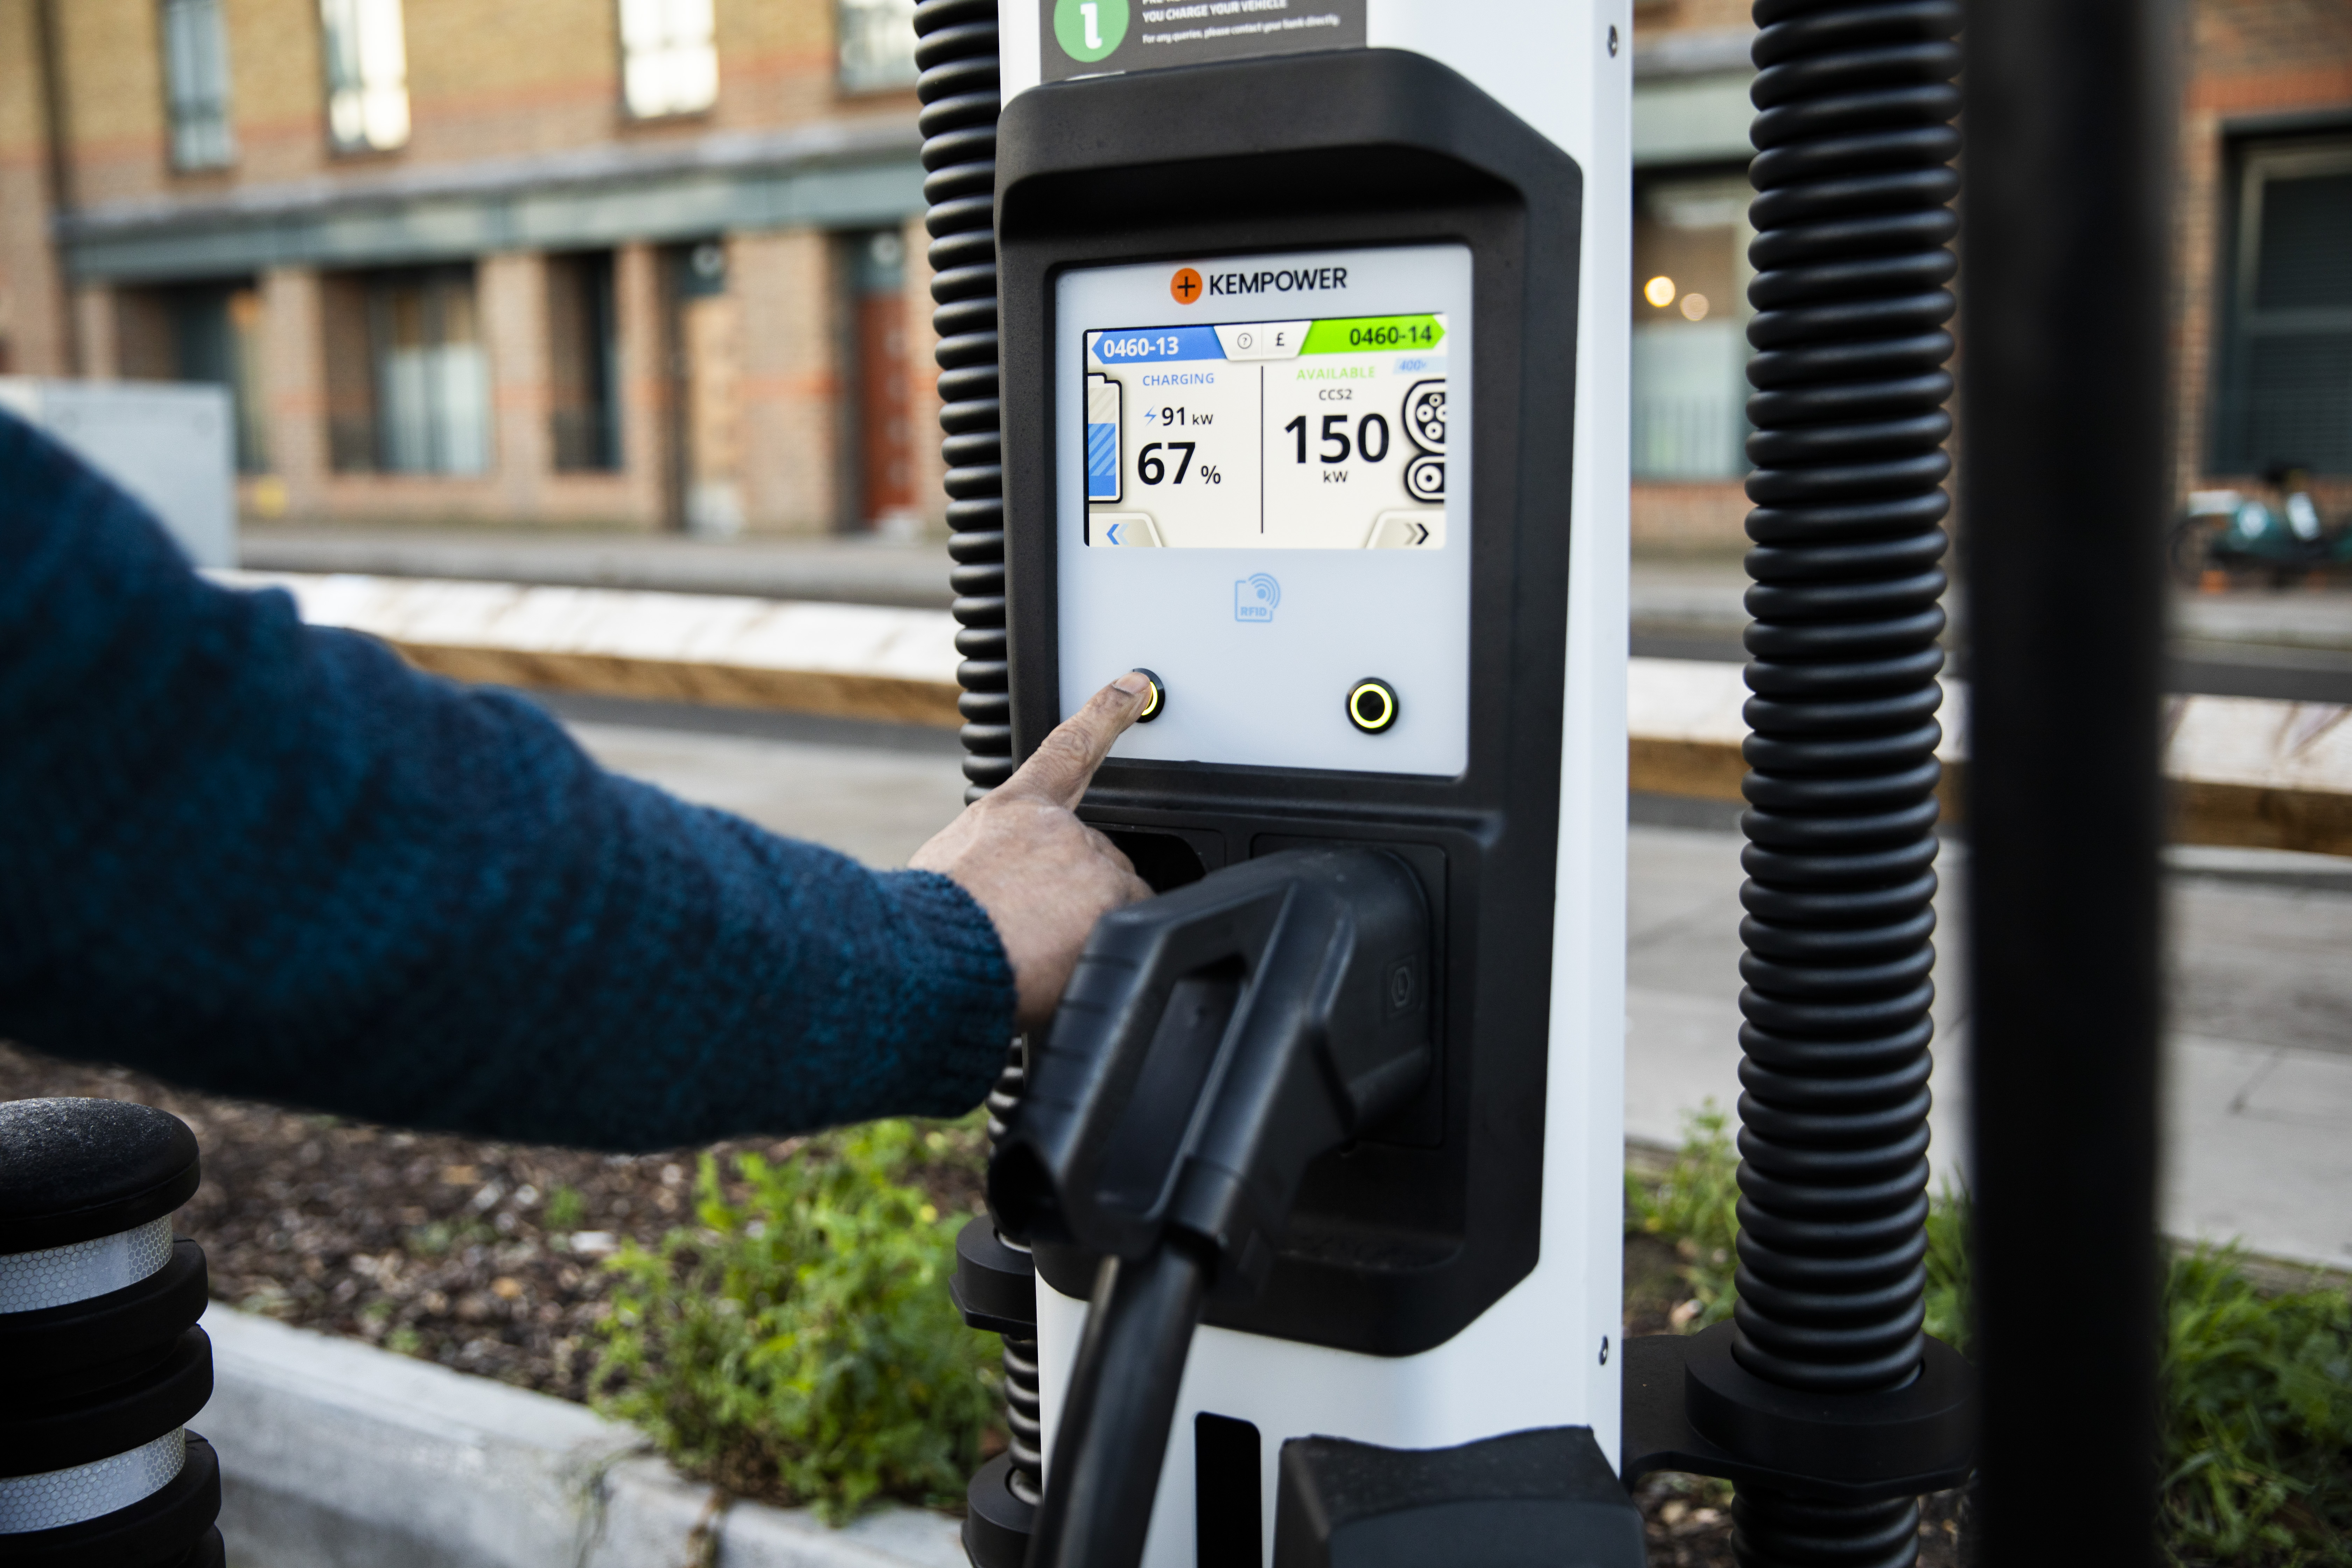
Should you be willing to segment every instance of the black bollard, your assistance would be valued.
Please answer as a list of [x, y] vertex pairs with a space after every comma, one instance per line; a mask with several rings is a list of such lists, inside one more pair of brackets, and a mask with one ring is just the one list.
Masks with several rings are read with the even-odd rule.
[[206, 1305], [206, 1268], [200, 1247], [172, 1236], [171, 1216], [198, 1188], [199, 1145], [184, 1122], [152, 1107], [97, 1099], [48, 1099], [0, 1103], [0, 1557], [18, 1568], [220, 1568], [219, 1470], [212, 1447], [185, 1426], [210, 1398], [213, 1378], [209, 1341], [196, 1323]]

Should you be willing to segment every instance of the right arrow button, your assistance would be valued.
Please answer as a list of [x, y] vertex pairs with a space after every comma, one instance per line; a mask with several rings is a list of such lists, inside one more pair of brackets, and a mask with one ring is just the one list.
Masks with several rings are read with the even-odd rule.
[[1442, 547], [1444, 542], [1443, 510], [1388, 510], [1377, 514], [1364, 544], [1370, 549], [1403, 549]]

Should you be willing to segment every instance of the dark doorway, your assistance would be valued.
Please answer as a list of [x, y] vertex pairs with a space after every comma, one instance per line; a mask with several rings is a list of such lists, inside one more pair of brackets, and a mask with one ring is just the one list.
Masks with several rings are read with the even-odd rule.
[[853, 350], [853, 426], [855, 503], [849, 517], [865, 529], [911, 535], [919, 531], [910, 390], [905, 238], [898, 230], [881, 230], [854, 241], [850, 279]]

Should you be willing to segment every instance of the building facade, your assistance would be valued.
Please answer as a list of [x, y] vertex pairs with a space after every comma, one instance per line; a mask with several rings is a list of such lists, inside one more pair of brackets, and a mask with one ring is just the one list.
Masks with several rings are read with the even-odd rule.
[[[2175, 260], [2176, 492], [2180, 504], [2202, 489], [2263, 490], [2269, 471], [2299, 465], [2315, 475], [2315, 496], [2330, 521], [2352, 513], [2352, 5], [2344, 0], [2192, 0], [2186, 9]], [[1743, 545], [1747, 252], [1748, 49], [1754, 32], [1740, 0], [1635, 0], [1632, 468], [1636, 548], [1711, 551]]]
[[[233, 387], [247, 513], [305, 520], [474, 521], [808, 533], [936, 522], [940, 504], [908, 0], [0, 0], [0, 373], [206, 379]], [[2343, 0], [2191, 0], [2185, 39], [2177, 268], [2178, 490], [2261, 487], [2265, 470], [2295, 463], [2315, 472], [2324, 512], [2352, 510], [2352, 5]], [[1632, 519], [1640, 548], [1724, 552], [1742, 543], [1749, 18], [1743, 0], [1634, 0]]]
[[214, 380], [234, 390], [246, 511], [303, 521], [476, 522], [793, 533], [919, 527], [940, 510], [908, 0], [0, 0], [0, 368], [19, 374]]

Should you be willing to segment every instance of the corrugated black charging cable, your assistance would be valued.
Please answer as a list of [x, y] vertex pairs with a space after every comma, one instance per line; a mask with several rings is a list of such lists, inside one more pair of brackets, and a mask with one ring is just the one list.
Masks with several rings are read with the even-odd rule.
[[[994, 201], [996, 125], [1001, 106], [996, 0], [921, 0], [915, 12], [926, 214], [940, 398], [958, 651], [967, 800], [976, 799], [1009, 778], [1013, 766], [1007, 644]], [[1003, 1371], [1010, 1445], [999, 1481], [985, 1469], [974, 1487], [1001, 1486], [1009, 1498], [972, 1500], [973, 1521], [1000, 1520], [1016, 1533], [1041, 1496], [1044, 1460], [1034, 1327], [1003, 1333]], [[1015, 1038], [987, 1102], [991, 1140], [1000, 1137], [1024, 1082], [1023, 1043]], [[1025, 1265], [1025, 1254], [993, 1235], [973, 1241], [1000, 1272]], [[1023, 1540], [1002, 1531], [982, 1540], [968, 1526], [975, 1553], [1020, 1559]]]
[[[1751, 303], [1750, 572], [1745, 851], [1739, 1272], [1734, 1357], [1749, 1373], [1784, 1389], [1858, 1396], [1905, 1386], [1921, 1367], [1937, 842], [1945, 495], [1954, 257], [1959, 8], [1954, 0], [1758, 0]], [[1909, 1499], [1825, 1504], [1749, 1486], [1734, 1503], [1742, 1563], [1908, 1564], [1916, 1556], [1916, 1504]]]

